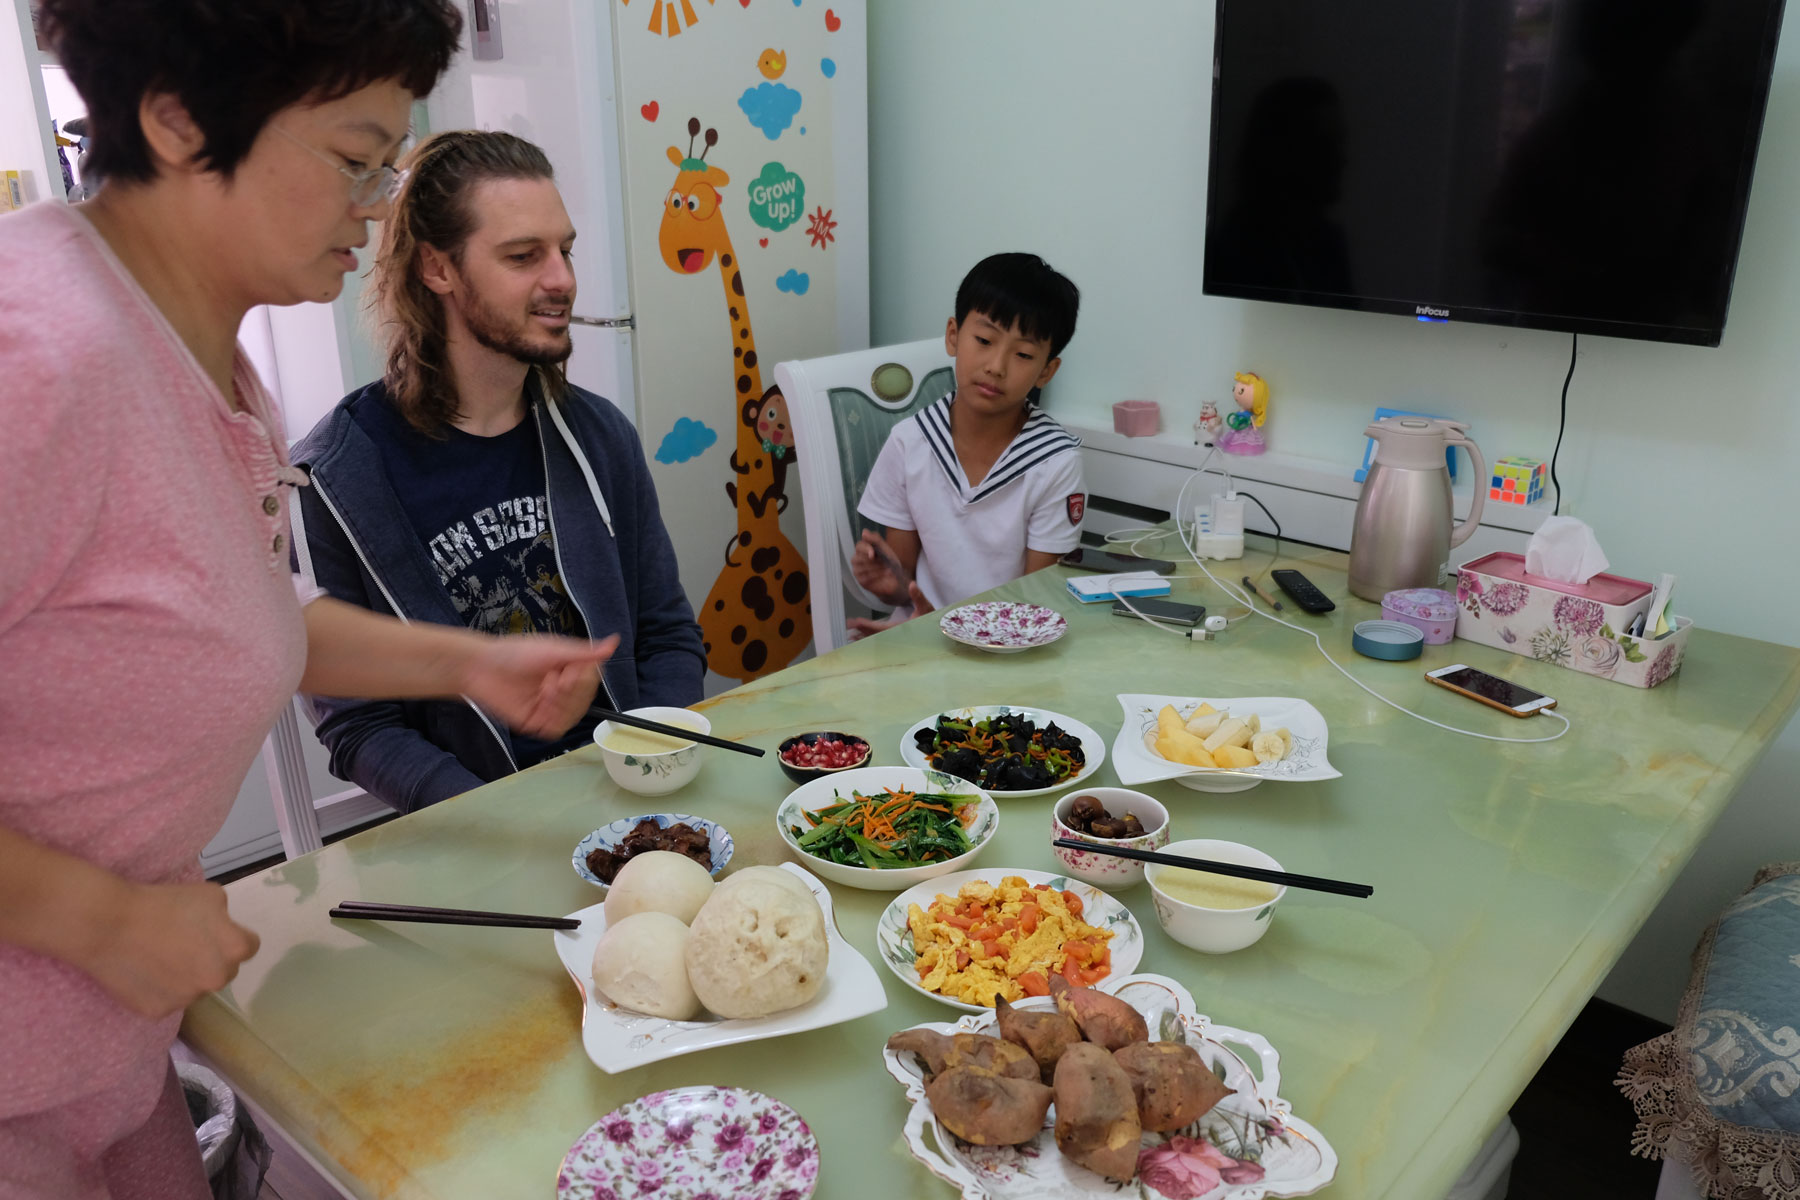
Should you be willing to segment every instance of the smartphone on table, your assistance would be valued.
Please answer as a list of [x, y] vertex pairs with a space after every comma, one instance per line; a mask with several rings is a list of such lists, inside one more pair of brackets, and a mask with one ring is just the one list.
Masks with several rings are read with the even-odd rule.
[[1076, 569], [1108, 573], [1141, 572], [1147, 571], [1158, 574], [1172, 574], [1176, 565], [1171, 561], [1108, 553], [1083, 546], [1065, 554], [1058, 560], [1060, 565]]
[[1453, 664], [1427, 673], [1426, 680], [1517, 717], [1529, 717], [1557, 704], [1555, 699], [1464, 664]]
[[1129, 601], [1130, 607], [1126, 607], [1126, 601], [1116, 599], [1111, 610], [1114, 615], [1130, 617], [1146, 616], [1161, 622], [1189, 627], [1198, 626], [1205, 618], [1206, 610], [1204, 606], [1169, 601], [1152, 597], [1132, 597]]

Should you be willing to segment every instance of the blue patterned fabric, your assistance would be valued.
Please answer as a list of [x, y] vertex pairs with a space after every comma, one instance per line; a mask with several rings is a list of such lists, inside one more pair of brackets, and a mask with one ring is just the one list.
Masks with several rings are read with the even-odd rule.
[[1800, 942], [1800, 875], [1783, 875], [1764, 882], [1738, 899], [1720, 916], [1690, 1029], [1685, 1032], [1695, 1084], [1699, 1097], [1717, 1118], [1747, 1127], [1800, 1133]]

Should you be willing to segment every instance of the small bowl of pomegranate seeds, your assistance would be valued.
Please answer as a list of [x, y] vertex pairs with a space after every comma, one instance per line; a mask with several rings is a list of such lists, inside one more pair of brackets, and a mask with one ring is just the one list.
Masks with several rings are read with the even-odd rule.
[[796, 783], [805, 783], [836, 772], [867, 765], [872, 749], [867, 741], [852, 734], [836, 731], [819, 731], [794, 735], [781, 742], [778, 751], [778, 761], [784, 773]]

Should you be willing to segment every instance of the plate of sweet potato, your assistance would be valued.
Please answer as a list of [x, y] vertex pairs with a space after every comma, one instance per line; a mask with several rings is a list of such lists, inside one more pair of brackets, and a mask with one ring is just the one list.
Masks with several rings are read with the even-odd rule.
[[[1137, 974], [1081, 988], [1053, 979], [1051, 996], [1029, 998], [951, 1023], [921, 1024], [892, 1035], [884, 1050], [884, 1062], [911, 1104], [904, 1135], [914, 1157], [970, 1200], [1082, 1200], [1091, 1197], [1137, 1196], [1145, 1200], [1199, 1196], [1246, 1200], [1311, 1194], [1334, 1178], [1338, 1157], [1327, 1141], [1280, 1097], [1279, 1055], [1261, 1035], [1212, 1023], [1178, 982], [1159, 975]], [[1254, 1073], [1239, 1052], [1248, 1051], [1260, 1068]]]

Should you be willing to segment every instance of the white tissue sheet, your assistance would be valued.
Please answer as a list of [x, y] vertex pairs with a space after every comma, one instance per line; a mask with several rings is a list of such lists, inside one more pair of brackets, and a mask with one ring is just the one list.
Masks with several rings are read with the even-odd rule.
[[1550, 516], [1531, 538], [1526, 549], [1525, 570], [1530, 573], [1574, 584], [1584, 584], [1610, 565], [1590, 526], [1575, 517]]

